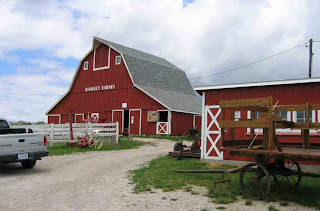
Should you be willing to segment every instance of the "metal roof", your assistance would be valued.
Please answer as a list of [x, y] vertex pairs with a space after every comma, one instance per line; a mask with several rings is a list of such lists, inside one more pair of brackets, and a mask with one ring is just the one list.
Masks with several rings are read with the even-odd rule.
[[162, 58], [131, 48], [127, 47], [99, 38], [94, 37], [94, 39], [105, 44], [110, 46], [120, 53], [121, 53], [126, 64], [135, 86], [160, 103], [169, 109], [175, 111], [201, 114], [201, 99], [197, 97], [191, 84], [189, 81], [185, 72], [166, 60]]
[[320, 82], [320, 78], [318, 77], [316, 78], [312, 78], [296, 79], [288, 80], [268, 81], [255, 82], [247, 83], [230, 84], [202, 86], [195, 87], [195, 91], [212, 90], [222, 89], [235, 88], [252, 87], [265, 86], [280, 85], [295, 84], [312, 83], [316, 82]]

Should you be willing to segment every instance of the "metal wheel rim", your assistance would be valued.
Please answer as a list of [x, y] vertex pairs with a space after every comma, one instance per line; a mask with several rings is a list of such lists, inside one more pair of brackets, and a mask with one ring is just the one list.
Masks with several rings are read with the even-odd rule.
[[[287, 173], [277, 175], [273, 175], [274, 180], [277, 185], [285, 185], [297, 187], [300, 184], [302, 176], [301, 172], [301, 168], [300, 166], [296, 161], [292, 160], [286, 160], [284, 164], [284, 167], [289, 170]], [[289, 171], [292, 171], [296, 174], [294, 175], [288, 175], [289, 173]], [[291, 161], [292, 163], [289, 162]]]
[[252, 197], [256, 199], [261, 199], [265, 198], [268, 194], [270, 190], [270, 186], [271, 184], [270, 180], [270, 176], [268, 172], [262, 165], [256, 163], [252, 163], [247, 165], [242, 169], [240, 176], [240, 186], [243, 193], [245, 195]]

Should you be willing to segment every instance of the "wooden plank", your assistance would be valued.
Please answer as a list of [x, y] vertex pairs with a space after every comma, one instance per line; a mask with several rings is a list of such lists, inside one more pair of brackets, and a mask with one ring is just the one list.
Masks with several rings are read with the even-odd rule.
[[220, 127], [223, 128], [270, 128], [270, 121], [268, 120], [245, 120], [235, 121], [229, 120], [225, 120], [220, 122]]
[[303, 138], [303, 148], [305, 149], [309, 149], [310, 147], [310, 140], [309, 129], [303, 129], [302, 131], [301, 129], [301, 134]]
[[309, 127], [307, 123], [300, 122], [298, 123], [294, 123], [292, 127], [290, 128], [297, 129], [320, 129], [320, 123], [315, 123], [313, 122], [309, 123]]
[[245, 148], [236, 148], [228, 147], [224, 147], [220, 150], [230, 152], [230, 153], [235, 152], [240, 152], [244, 154], [251, 155], [249, 154], [255, 155], [259, 154], [268, 155], [275, 155], [284, 156], [288, 158], [293, 157], [307, 158], [311, 160], [319, 160], [320, 158], [320, 150], [318, 149], [304, 149], [300, 148], [300, 149], [295, 148], [291, 148], [283, 147], [283, 151], [281, 152], [280, 152], [276, 150], [269, 151], [271, 150], [253, 150]]
[[[224, 140], [224, 146], [228, 147], [231, 146], [244, 146], [248, 147], [252, 141], [252, 139], [240, 139], [242, 140], [236, 139], [238, 140]], [[255, 139], [255, 140], [252, 145], [262, 145], [263, 143], [262, 139]]]
[[[277, 107], [273, 110], [276, 111], [302, 111], [306, 110], [306, 105], [304, 104], [300, 105], [283, 105], [275, 106]], [[309, 107], [310, 110], [320, 110], [320, 104], [310, 104]]]
[[236, 100], [220, 101], [219, 104], [221, 108], [236, 108], [251, 107], [268, 106], [270, 106], [270, 98], [268, 97], [266, 98], [262, 98], [248, 99]]

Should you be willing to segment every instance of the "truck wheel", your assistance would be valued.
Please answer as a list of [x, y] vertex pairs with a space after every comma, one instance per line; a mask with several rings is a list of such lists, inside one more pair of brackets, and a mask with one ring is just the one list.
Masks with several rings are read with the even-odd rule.
[[36, 163], [36, 160], [28, 160], [24, 161], [21, 161], [21, 164], [23, 168], [30, 169], [34, 167]]

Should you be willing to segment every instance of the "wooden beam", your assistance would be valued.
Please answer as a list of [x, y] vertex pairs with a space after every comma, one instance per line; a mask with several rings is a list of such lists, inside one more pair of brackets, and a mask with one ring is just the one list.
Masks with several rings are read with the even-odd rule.
[[278, 139], [277, 140], [276, 134], [274, 134], [274, 138], [273, 139], [276, 147], [279, 152], [282, 152], [283, 150]]
[[[255, 130], [254, 132], [255, 128], [250, 128], [250, 137], [252, 140], [255, 136]], [[251, 118], [249, 119], [254, 120], [255, 118], [255, 110], [253, 109], [251, 109]]]
[[[283, 105], [275, 106], [277, 107], [273, 110], [276, 111], [302, 111], [306, 110], [306, 104], [301, 104], [303, 105]], [[320, 104], [310, 104], [309, 107], [310, 110], [320, 110]]]
[[268, 106], [270, 105], [270, 101], [269, 97], [265, 98], [261, 98], [249, 99], [236, 100], [220, 101], [219, 104], [221, 108], [238, 108], [251, 107]]
[[303, 148], [305, 149], [309, 149], [310, 147], [310, 142], [309, 129], [302, 129], [301, 132], [301, 134], [303, 138]]
[[[235, 114], [235, 109], [231, 109], [231, 120], [235, 121], [234, 120]], [[231, 128], [231, 140], [234, 140], [234, 128]]]
[[268, 120], [245, 120], [235, 121], [229, 120], [225, 120], [220, 122], [220, 127], [223, 128], [270, 128], [270, 121]]

